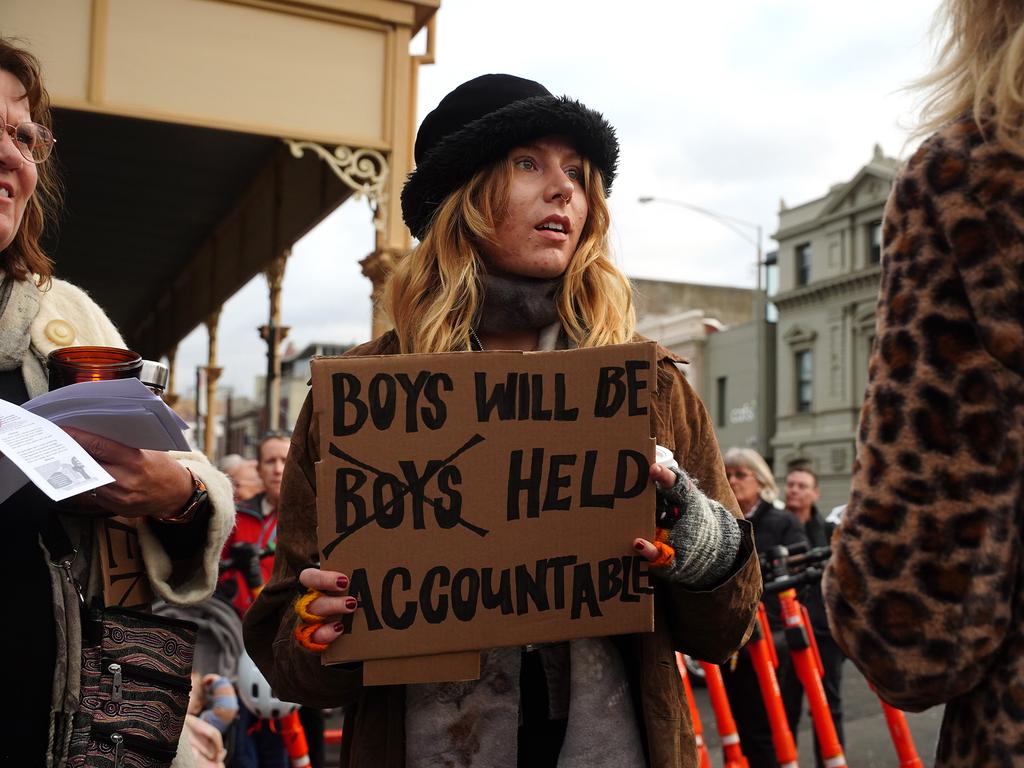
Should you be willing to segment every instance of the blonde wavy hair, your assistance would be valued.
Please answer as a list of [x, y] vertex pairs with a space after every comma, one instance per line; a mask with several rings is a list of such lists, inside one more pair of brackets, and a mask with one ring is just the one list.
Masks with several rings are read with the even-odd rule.
[[[383, 292], [383, 306], [395, 327], [402, 352], [435, 353], [469, 349], [470, 331], [477, 320], [483, 293], [480, 275], [485, 269], [478, 244], [496, 241], [496, 228], [507, 210], [513, 171], [512, 159], [505, 157], [479, 170], [467, 183], [448, 196], [436, 212], [422, 241], [394, 267]], [[590, 210], [576, 250], [564, 274], [555, 298], [562, 324], [570, 339], [579, 347], [592, 347], [631, 341], [636, 324], [631, 285], [611, 260], [608, 237], [610, 219], [600, 171], [583, 159], [583, 185]]]
[[922, 121], [915, 135], [927, 135], [950, 121], [971, 112], [982, 131], [1019, 154], [1024, 154], [1024, 3], [1019, 0], [945, 0], [936, 15], [932, 34], [945, 33], [945, 38], [938, 50], [936, 70], [910, 85], [928, 92], [922, 104]]

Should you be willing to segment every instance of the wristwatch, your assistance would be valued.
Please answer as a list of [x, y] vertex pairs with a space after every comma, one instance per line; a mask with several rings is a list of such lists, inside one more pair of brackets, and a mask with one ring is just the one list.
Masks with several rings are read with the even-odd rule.
[[182, 511], [174, 515], [163, 518], [159, 518], [159, 522], [170, 524], [183, 524], [191, 522], [202, 505], [208, 501], [208, 491], [203, 481], [194, 474], [191, 469], [185, 467], [189, 473], [192, 481], [193, 491], [185, 506]]

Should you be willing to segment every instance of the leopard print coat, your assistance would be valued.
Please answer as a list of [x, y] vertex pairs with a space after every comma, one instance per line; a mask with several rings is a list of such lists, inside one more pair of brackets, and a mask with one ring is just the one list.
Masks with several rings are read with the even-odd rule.
[[894, 186], [885, 214], [883, 266], [876, 335], [860, 428], [851, 499], [842, 525], [833, 539], [834, 555], [823, 584], [834, 637], [887, 701], [910, 711], [946, 703], [935, 766], [1024, 766], [1024, 560], [1021, 555], [1022, 451], [1024, 444], [1024, 159], [985, 139], [972, 117], [953, 122], [926, 141], [909, 161]]

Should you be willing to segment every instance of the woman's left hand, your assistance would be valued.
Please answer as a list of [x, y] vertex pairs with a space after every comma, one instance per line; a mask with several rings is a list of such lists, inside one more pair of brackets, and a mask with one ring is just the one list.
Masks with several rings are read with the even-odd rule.
[[136, 449], [92, 433], [69, 427], [65, 429], [116, 481], [74, 498], [76, 505], [97, 509], [120, 516], [165, 518], [177, 514], [185, 507], [193, 491], [192, 477], [188, 470], [166, 452]]
[[[650, 480], [661, 488], [671, 488], [677, 481], [676, 475], [669, 469], [658, 464], [652, 464], [650, 468]], [[657, 561], [662, 556], [662, 552], [649, 540], [642, 538], [635, 538], [633, 544], [634, 550], [649, 562]]]

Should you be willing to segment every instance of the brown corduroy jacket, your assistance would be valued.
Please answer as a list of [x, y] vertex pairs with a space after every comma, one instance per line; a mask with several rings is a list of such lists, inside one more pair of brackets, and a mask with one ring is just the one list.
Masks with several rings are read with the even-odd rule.
[[[341, 760], [343, 768], [405, 768], [404, 686], [363, 687], [360, 666], [324, 667], [318, 656], [299, 647], [292, 636], [296, 620], [292, 606], [303, 591], [297, 580], [299, 572], [317, 562], [315, 464], [319, 458], [319, 432], [308, 397], [294, 432], [283, 481], [279, 515], [278, 546], [273, 576], [245, 617], [245, 642], [249, 653], [264, 672], [280, 698], [316, 707], [344, 707], [346, 716]], [[656, 579], [654, 632], [613, 638], [623, 657], [634, 698], [651, 768], [689, 768], [698, 764], [690, 713], [675, 663], [674, 650], [720, 664], [746, 641], [761, 593], [761, 579], [749, 522], [739, 519], [743, 539], [736, 565], [722, 584], [704, 592]], [[678, 358], [659, 346], [658, 390], [653, 399], [652, 428], [658, 443], [673, 450], [680, 464], [707, 495], [719, 501], [739, 517], [737, 505], [727, 481], [718, 445], [705, 407], [675, 364]], [[397, 354], [397, 339], [389, 333], [348, 353], [362, 355]]]

